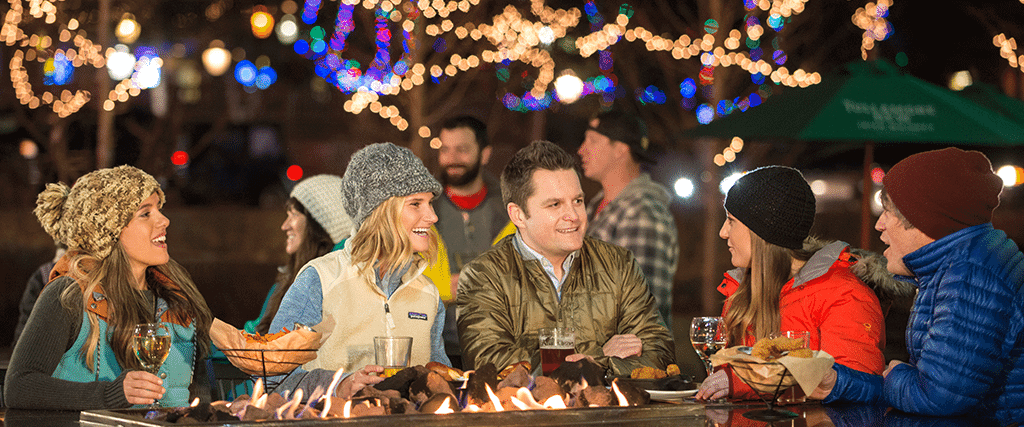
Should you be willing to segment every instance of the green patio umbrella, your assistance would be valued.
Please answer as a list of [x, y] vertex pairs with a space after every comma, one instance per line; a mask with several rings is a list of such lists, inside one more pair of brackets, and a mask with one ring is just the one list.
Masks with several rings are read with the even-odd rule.
[[[823, 77], [821, 83], [804, 88], [788, 89], [781, 94], [770, 98], [762, 105], [718, 119], [707, 125], [699, 126], [684, 133], [683, 138], [716, 137], [728, 139], [737, 136], [749, 140], [795, 140], [828, 143], [854, 142], [864, 144], [865, 197], [870, 194], [870, 167], [875, 143], [947, 143], [996, 146], [1024, 145], [1024, 126], [1000, 114], [958, 95], [954, 92], [902, 73], [895, 66], [882, 60], [870, 62], [856, 62], [846, 66], [846, 73]], [[867, 196], [862, 202], [861, 246], [867, 247], [870, 234], [870, 204]]]
[[1005, 95], [992, 85], [981, 82], [977, 82], [959, 91], [960, 95], [975, 102], [976, 103], [1001, 114], [1005, 117], [1019, 124], [1024, 123], [1024, 101]]

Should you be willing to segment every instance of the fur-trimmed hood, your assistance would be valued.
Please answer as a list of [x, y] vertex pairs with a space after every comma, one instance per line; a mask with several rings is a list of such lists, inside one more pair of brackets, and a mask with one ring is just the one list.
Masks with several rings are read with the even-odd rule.
[[850, 271], [872, 289], [881, 300], [907, 297], [916, 294], [916, 287], [909, 283], [896, 279], [894, 275], [887, 270], [887, 261], [885, 257], [877, 253], [863, 249], [855, 248], [842, 241], [832, 241], [809, 237], [804, 241], [804, 249], [816, 253], [827, 246], [837, 242], [846, 245], [851, 253], [858, 261], [850, 267]]

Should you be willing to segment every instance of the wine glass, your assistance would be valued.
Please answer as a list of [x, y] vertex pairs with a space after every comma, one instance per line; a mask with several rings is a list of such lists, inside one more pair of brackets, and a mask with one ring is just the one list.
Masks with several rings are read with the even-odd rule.
[[712, 374], [712, 367], [710, 359], [711, 355], [724, 348], [727, 344], [725, 325], [722, 317], [696, 317], [691, 321], [690, 336], [691, 344], [705, 365], [708, 377]]
[[[168, 327], [162, 323], [146, 323], [136, 325], [133, 334], [133, 348], [136, 356], [145, 370], [162, 378], [166, 378], [166, 374], [158, 374], [161, 366], [168, 356], [171, 346], [171, 333]], [[158, 406], [155, 400], [148, 408], [155, 408]]]

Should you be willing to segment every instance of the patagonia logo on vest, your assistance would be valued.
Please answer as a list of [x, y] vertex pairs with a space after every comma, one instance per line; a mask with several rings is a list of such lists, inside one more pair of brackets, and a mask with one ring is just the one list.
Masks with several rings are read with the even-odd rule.
[[414, 312], [408, 312], [408, 316], [410, 319], [423, 320], [428, 320], [428, 318], [427, 314], [420, 313]]

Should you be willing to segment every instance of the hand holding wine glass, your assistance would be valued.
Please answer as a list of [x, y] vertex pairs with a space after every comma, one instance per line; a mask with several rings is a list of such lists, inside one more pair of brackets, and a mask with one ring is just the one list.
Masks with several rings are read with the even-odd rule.
[[[145, 370], [150, 373], [165, 378], [167, 374], [159, 374], [159, 369], [168, 356], [171, 346], [171, 334], [169, 328], [165, 325], [161, 323], [136, 324], [133, 334], [133, 348], [136, 356]], [[157, 407], [156, 400], [148, 406], [152, 408]]]
[[695, 317], [691, 323], [690, 335], [691, 343], [698, 355], [704, 363], [708, 376], [712, 375], [712, 368], [710, 358], [711, 355], [724, 348], [727, 344], [727, 336], [724, 322], [722, 317]]

